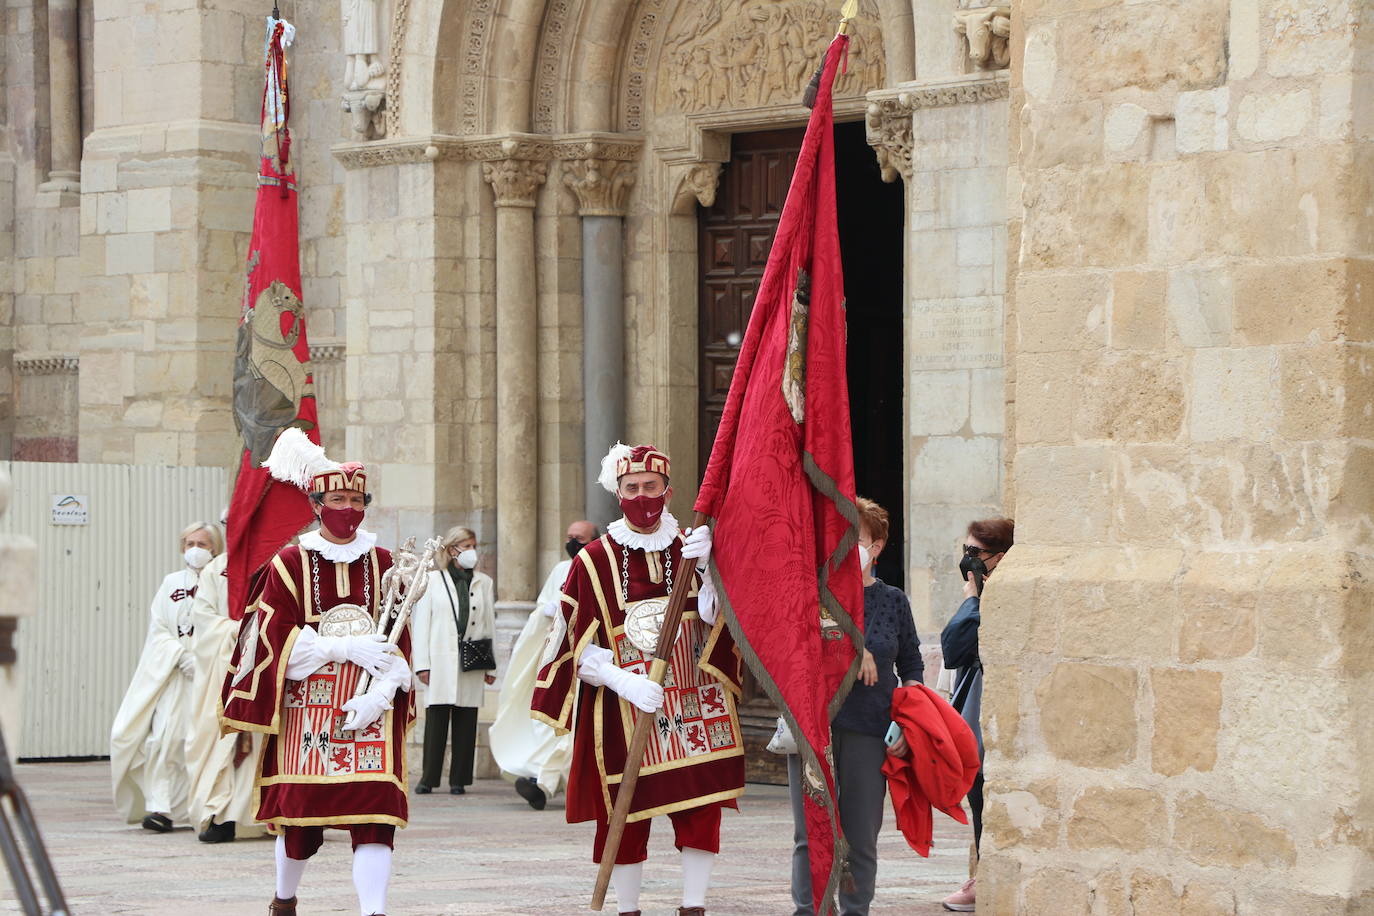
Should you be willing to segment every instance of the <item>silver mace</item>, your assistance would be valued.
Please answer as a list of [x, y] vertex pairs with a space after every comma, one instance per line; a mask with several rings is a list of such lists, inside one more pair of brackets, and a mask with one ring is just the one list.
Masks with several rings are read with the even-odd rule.
[[[410, 537], [395, 553], [393, 566], [383, 575], [381, 585], [383, 594], [381, 624], [388, 648], [395, 648], [409, 620], [415, 603], [426, 591], [428, 573], [436, 568], [436, 559], [443, 549], [442, 539], [435, 537], [426, 541], [423, 555], [418, 557], [414, 554], [414, 538]], [[372, 675], [364, 670], [353, 695], [359, 697], [366, 693], [372, 681]], [[409, 582], [404, 581], [409, 574]]]

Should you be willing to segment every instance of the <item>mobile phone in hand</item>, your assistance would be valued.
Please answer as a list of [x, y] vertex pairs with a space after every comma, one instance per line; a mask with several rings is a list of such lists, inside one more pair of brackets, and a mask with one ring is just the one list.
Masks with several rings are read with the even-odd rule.
[[884, 738], [884, 744], [889, 747], [892, 747], [902, 735], [901, 727], [894, 720], [890, 725]]

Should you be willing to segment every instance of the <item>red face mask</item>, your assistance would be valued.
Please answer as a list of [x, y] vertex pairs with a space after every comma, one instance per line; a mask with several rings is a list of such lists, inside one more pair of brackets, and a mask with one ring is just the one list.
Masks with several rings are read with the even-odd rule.
[[365, 514], [364, 510], [352, 508], [338, 508], [322, 507], [320, 514], [321, 523], [328, 532], [338, 538], [347, 540], [352, 538], [363, 520]]
[[666, 498], [666, 493], [655, 496], [639, 496], [631, 499], [621, 498], [618, 503], [626, 519], [633, 527], [645, 530], [652, 530], [657, 526], [664, 509]]

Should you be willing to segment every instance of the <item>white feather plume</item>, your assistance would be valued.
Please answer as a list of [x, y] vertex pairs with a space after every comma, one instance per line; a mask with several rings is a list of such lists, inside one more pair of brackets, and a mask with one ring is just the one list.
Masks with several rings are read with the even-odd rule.
[[280, 433], [267, 460], [262, 465], [277, 480], [295, 485], [303, 490], [308, 488], [313, 477], [319, 474], [338, 469], [339, 465], [326, 457], [322, 448], [309, 440], [305, 433], [297, 427], [288, 427]]
[[605, 490], [614, 494], [618, 489], [618, 478], [616, 472], [617, 465], [621, 460], [629, 458], [633, 452], [633, 448], [617, 441], [603, 460], [598, 480]]

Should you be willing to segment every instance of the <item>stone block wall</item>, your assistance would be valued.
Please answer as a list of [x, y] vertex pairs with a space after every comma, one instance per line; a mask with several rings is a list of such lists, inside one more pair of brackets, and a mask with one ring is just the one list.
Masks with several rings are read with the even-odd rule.
[[1374, 246], [1371, 197], [1374, 7], [1347, 2], [1027, 0], [1014, 7], [1011, 189], [1014, 485], [1017, 545], [989, 585], [983, 612], [987, 816], [978, 894], [990, 912], [1085, 914], [1267, 913], [1342, 914], [1374, 910], [1374, 805], [1369, 718], [1374, 701], [1374, 627], [1370, 625], [1371, 493], [1370, 275]]

